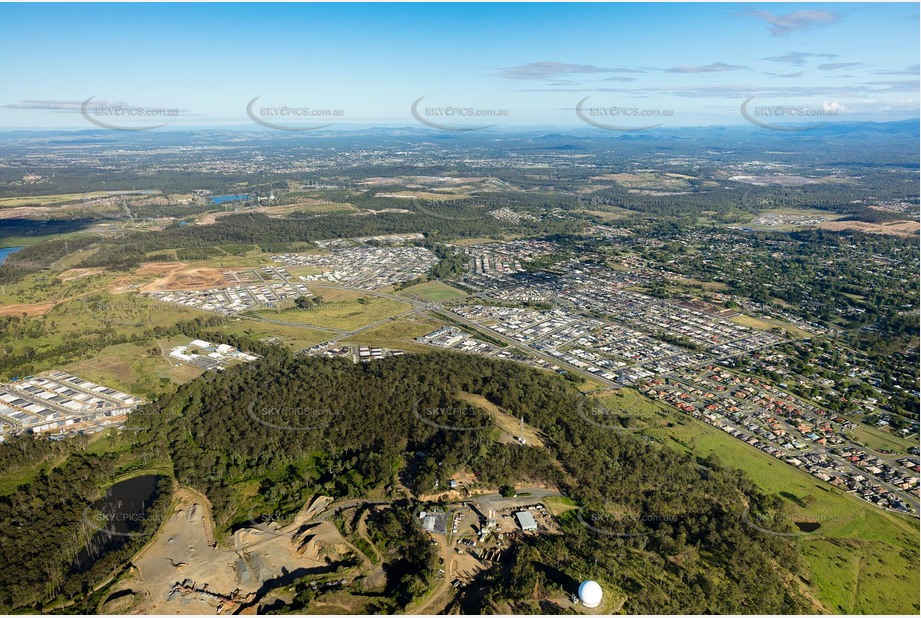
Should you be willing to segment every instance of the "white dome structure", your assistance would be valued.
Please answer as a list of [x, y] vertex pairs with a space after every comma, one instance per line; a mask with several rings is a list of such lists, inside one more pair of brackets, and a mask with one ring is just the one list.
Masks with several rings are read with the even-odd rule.
[[601, 604], [603, 593], [601, 586], [596, 581], [590, 580], [586, 580], [579, 585], [578, 596], [580, 601], [586, 608], [596, 608]]

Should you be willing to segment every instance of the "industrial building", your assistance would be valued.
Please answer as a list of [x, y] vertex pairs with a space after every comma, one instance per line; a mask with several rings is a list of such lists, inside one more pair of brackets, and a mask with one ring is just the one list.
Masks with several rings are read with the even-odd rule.
[[527, 511], [518, 511], [513, 514], [516, 520], [523, 531], [527, 532], [537, 530], [538, 526], [536, 521], [531, 513]]

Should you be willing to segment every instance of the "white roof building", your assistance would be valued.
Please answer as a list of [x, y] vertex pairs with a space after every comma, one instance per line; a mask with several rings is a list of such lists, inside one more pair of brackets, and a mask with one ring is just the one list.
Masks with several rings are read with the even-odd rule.
[[523, 531], [530, 531], [537, 530], [537, 524], [532, 514], [527, 511], [517, 511], [514, 515], [519, 525]]

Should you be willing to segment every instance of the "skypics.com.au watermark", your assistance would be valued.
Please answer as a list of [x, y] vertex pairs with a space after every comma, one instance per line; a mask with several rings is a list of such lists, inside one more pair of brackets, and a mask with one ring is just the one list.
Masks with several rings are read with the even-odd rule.
[[843, 107], [836, 103], [825, 102], [819, 107], [810, 107], [802, 105], [765, 105], [755, 106], [751, 104], [755, 97], [749, 97], [740, 105], [740, 113], [747, 121], [757, 126], [771, 130], [792, 132], [811, 130], [827, 126], [829, 122], [814, 122], [815, 119], [833, 118], [838, 117]]
[[136, 537], [146, 536], [166, 522], [179, 521], [186, 522], [186, 517], [184, 513], [176, 512], [168, 516], [158, 515], [155, 519], [152, 513], [146, 509], [136, 512], [119, 512], [94, 510], [92, 506], [87, 506], [83, 512], [82, 520], [87, 527], [109, 536]]
[[649, 425], [644, 425], [632, 427], [623, 425], [621, 419], [628, 421], [640, 412], [636, 404], [626, 406], [619, 410], [610, 409], [605, 404], [598, 400], [583, 396], [578, 405], [576, 411], [579, 416], [591, 424], [602, 429], [619, 432], [634, 432], [649, 428]]
[[655, 522], [673, 523], [679, 520], [675, 515], [645, 513], [636, 515], [630, 513], [598, 511], [586, 511], [580, 508], [576, 513], [576, 518], [581, 524], [594, 533], [605, 536], [627, 538], [648, 536], [654, 532], [650, 531], [641, 532], [633, 530], [645, 527], [649, 524]]
[[489, 429], [492, 425], [489, 413], [472, 405], [460, 404], [448, 406], [426, 406], [420, 405], [423, 400], [419, 399], [414, 403], [412, 411], [414, 416], [425, 424], [446, 431], [469, 432], [485, 430]]
[[138, 122], [149, 122], [153, 119], [174, 119], [182, 116], [183, 110], [176, 108], [151, 108], [121, 103], [100, 102], [94, 103], [95, 97], [91, 97], [81, 104], [80, 110], [82, 117], [92, 124], [105, 129], [124, 131], [139, 131], [150, 130], [167, 126], [168, 122], [163, 122], [159, 124], [138, 124]]
[[[651, 129], [662, 126], [662, 122], [650, 124], [647, 119], [652, 118], [670, 118], [674, 116], [674, 110], [663, 108], [649, 108], [634, 106], [587, 106], [586, 102], [591, 97], [585, 97], [578, 102], [575, 109], [579, 119], [590, 126], [612, 131], [635, 131]], [[624, 120], [629, 120], [625, 124]]]
[[302, 124], [305, 120], [327, 119], [341, 120], [345, 115], [344, 109], [332, 108], [322, 109], [299, 105], [261, 106], [257, 108], [256, 103], [260, 97], [255, 97], [247, 104], [246, 109], [247, 116], [256, 123], [271, 129], [284, 131], [299, 132], [316, 130], [326, 128], [336, 123], [332, 122], [308, 125]]
[[657, 207], [677, 207], [679, 204], [677, 200], [671, 197], [649, 196], [628, 196], [616, 197], [594, 196], [586, 196], [580, 194], [576, 199], [582, 209], [589, 209], [603, 207], [613, 207], [629, 209]]
[[[485, 215], [494, 210], [508, 207], [512, 205], [512, 201], [506, 198], [494, 197], [464, 197], [424, 198], [412, 197], [412, 203], [416, 211], [434, 217], [447, 220], [462, 221], [482, 220]], [[472, 208], [481, 211], [476, 214], [466, 215], [458, 215], [456, 211], [469, 212]]]
[[338, 417], [344, 415], [345, 411], [328, 408], [294, 407], [269, 405], [257, 405], [257, 401], [253, 401], [247, 408], [248, 414], [252, 420], [269, 428], [287, 431], [317, 431], [327, 427]]
[[[826, 516], [820, 515], [795, 517], [789, 514], [763, 513], [753, 513], [747, 508], [742, 517], [745, 524], [763, 534], [784, 537], [800, 537], [817, 535], [822, 525], [836, 522], [841, 519], [836, 516]], [[792, 531], [793, 527], [797, 531]]]
[[[758, 192], [768, 191], [773, 188], [761, 185], [748, 188], [743, 194], [741, 200], [742, 206], [749, 210], [764, 210], [788, 208], [797, 209], [812, 209], [825, 210], [843, 206], [852, 202], [855, 197], [846, 194], [842, 197], [824, 197], [820, 196], [812, 197], [801, 195], [757, 195]], [[830, 211], [829, 216], [836, 214]]]
[[[292, 530], [286, 530], [295, 520], [297, 514], [291, 513], [274, 512], [262, 513], [256, 513], [256, 507], [251, 507], [247, 513], [248, 517], [247, 521], [250, 525], [250, 529], [267, 535], [293, 538], [303, 527]], [[306, 485], [303, 489], [307, 493], [316, 489]]]
[[480, 108], [450, 105], [444, 106], [424, 106], [420, 105], [425, 97], [420, 97], [411, 105], [411, 114], [417, 121], [426, 126], [445, 131], [457, 131], [461, 132], [487, 129], [495, 126], [499, 123], [469, 125], [464, 123], [479, 121], [485, 118], [498, 118], [505, 119], [509, 117], [509, 110], [496, 108]]
[[104, 299], [93, 299], [81, 298], [82, 309], [92, 318], [108, 326], [114, 325], [142, 327], [150, 324], [151, 306], [149, 302], [145, 302], [135, 296], [122, 296]]

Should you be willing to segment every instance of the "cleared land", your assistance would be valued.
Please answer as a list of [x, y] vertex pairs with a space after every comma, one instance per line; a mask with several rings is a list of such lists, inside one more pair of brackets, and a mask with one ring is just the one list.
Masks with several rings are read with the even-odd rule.
[[93, 381], [97, 381], [112, 387], [129, 392], [143, 395], [160, 392], [166, 390], [158, 377], [171, 368], [171, 364], [163, 358], [157, 345], [149, 346], [129, 344], [111, 346], [100, 351], [91, 358], [64, 365], [62, 369]]
[[183, 262], [146, 263], [135, 272], [135, 276], [148, 276], [153, 275], [157, 279], [143, 287], [143, 291], [188, 290], [199, 290], [230, 286], [231, 284], [218, 269], [199, 266], [192, 267]]
[[812, 334], [791, 324], [777, 320], [766, 318], [758, 318], [742, 314], [729, 319], [732, 322], [759, 330], [770, 330], [773, 328], [782, 328], [796, 338], [804, 338], [811, 337]]
[[453, 300], [466, 297], [467, 293], [451, 286], [437, 281], [432, 281], [419, 284], [403, 289], [399, 294], [414, 296], [427, 300], [438, 302]]
[[817, 226], [823, 229], [836, 231], [845, 230], [856, 230], [867, 233], [892, 235], [901, 236], [918, 236], [921, 229], [921, 224], [917, 221], [902, 221], [888, 222], [879, 224], [855, 221], [826, 221]]
[[333, 335], [329, 332], [317, 330], [304, 326], [277, 324], [246, 319], [235, 319], [225, 323], [214, 330], [230, 334], [243, 335], [263, 340], [271, 339], [296, 351], [311, 347], [319, 343], [329, 340]]
[[[400, 314], [412, 309], [411, 305], [386, 298], [365, 295], [361, 293], [344, 290], [332, 290], [324, 289], [321, 293], [325, 303], [315, 309], [305, 310], [294, 309], [276, 312], [271, 310], [260, 311], [254, 314], [264, 318], [342, 330], [351, 331]], [[364, 303], [358, 302], [362, 298]]]
[[445, 323], [426, 316], [417, 314], [390, 321], [342, 340], [343, 343], [357, 343], [385, 348], [398, 349], [413, 352], [430, 352], [434, 348], [414, 342], [415, 339], [442, 327]]
[[56, 303], [38, 303], [36, 304], [22, 304], [0, 305], [0, 316], [26, 316], [31, 317], [44, 315], [53, 309]]
[[881, 429], [861, 424], [851, 432], [861, 444], [877, 452], [884, 451], [895, 453], [907, 454], [907, 449], [913, 446], [918, 447], [917, 435], [914, 439], [908, 438], [901, 438]]
[[108, 192], [92, 192], [88, 193], [58, 194], [35, 196], [28, 196], [4, 198], [0, 198], [0, 208], [30, 206], [28, 205], [44, 206], [95, 198], [104, 197], [111, 194]]
[[[265, 580], [285, 581], [291, 573], [308, 570], [323, 571], [328, 568], [326, 558], [337, 560], [351, 551], [332, 523], [323, 522], [311, 527], [308, 533], [303, 533], [304, 511], [284, 531], [273, 524], [262, 529], [255, 526], [238, 530], [233, 536], [233, 550], [215, 544], [214, 525], [207, 499], [196, 491], [183, 488], [176, 491], [172, 510], [155, 537], [133, 560], [134, 567], [125, 579], [112, 588], [105, 612], [113, 610], [112, 602], [130, 596], [131, 613], [178, 614], [214, 614], [226, 610], [236, 610], [256, 600]], [[187, 580], [193, 585], [176, 590], [175, 584]]]
[[[501, 430], [500, 442], [510, 442], [521, 434], [522, 426], [521, 420], [505, 412], [483, 396], [462, 391], [456, 394], [460, 400], [467, 402], [488, 411], [497, 427]], [[529, 446], [535, 446], [546, 447], [543, 438], [538, 430], [524, 422], [524, 438]]]

